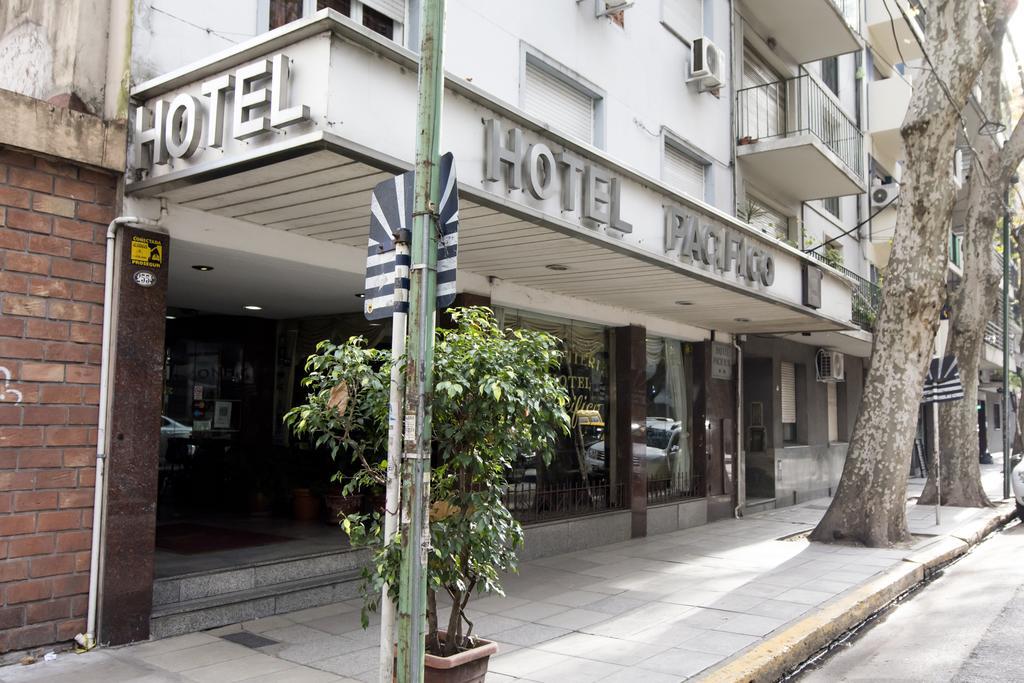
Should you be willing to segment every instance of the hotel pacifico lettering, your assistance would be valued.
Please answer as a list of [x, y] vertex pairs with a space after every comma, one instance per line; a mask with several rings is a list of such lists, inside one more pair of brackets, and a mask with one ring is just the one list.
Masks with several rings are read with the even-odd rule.
[[[238, 68], [233, 74], [224, 74], [202, 83], [201, 90], [206, 103], [189, 94], [178, 94], [170, 102], [160, 99], [152, 104], [152, 112], [143, 105], [136, 109], [134, 148], [136, 161], [140, 166], [165, 165], [171, 158], [189, 159], [203, 146], [219, 149], [223, 147], [225, 130], [229, 116], [234, 139], [240, 141], [302, 122], [310, 120], [309, 106], [303, 105], [288, 106], [289, 60], [284, 54], [278, 54]], [[233, 100], [230, 112], [226, 106], [229, 96]]]
[[723, 273], [735, 272], [737, 276], [750, 282], [768, 287], [773, 284], [775, 277], [775, 265], [773, 256], [764, 250], [750, 244], [746, 236], [737, 234], [724, 225], [714, 226], [700, 223], [696, 213], [675, 205], [666, 205], [664, 211], [664, 248], [666, 255], [691, 263], [700, 264]]

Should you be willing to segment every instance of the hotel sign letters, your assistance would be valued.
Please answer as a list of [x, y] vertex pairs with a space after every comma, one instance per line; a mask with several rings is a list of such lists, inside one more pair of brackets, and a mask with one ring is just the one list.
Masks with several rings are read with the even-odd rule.
[[504, 137], [500, 122], [489, 118], [485, 123], [485, 179], [495, 183], [504, 177], [508, 190], [525, 190], [536, 199], [545, 200], [558, 193], [561, 210], [570, 213], [578, 213], [582, 222], [590, 227], [603, 225], [623, 233], [632, 233], [633, 226], [621, 218], [621, 181], [607, 171], [567, 151], [554, 152], [545, 143], [525, 144], [523, 130], [512, 127]]
[[669, 205], [664, 208], [664, 248], [667, 255], [692, 263], [699, 263], [723, 273], [735, 271], [736, 275], [753, 283], [768, 287], [773, 284], [775, 276], [775, 265], [773, 257], [766, 251], [754, 245], [753, 241], [723, 225], [701, 224], [697, 214], [679, 206]]
[[[141, 105], [136, 111], [134, 145], [136, 163], [141, 167], [167, 164], [171, 158], [189, 159], [202, 147], [223, 148], [225, 130], [230, 127], [234, 139], [241, 141], [265, 133], [310, 120], [309, 106], [303, 105], [288, 106], [289, 60], [284, 54], [278, 54], [241, 67], [231, 74], [224, 74], [201, 83], [202, 100], [185, 92], [168, 101], [159, 99], [152, 103], [152, 111]], [[229, 109], [226, 102], [230, 99], [233, 106]]]

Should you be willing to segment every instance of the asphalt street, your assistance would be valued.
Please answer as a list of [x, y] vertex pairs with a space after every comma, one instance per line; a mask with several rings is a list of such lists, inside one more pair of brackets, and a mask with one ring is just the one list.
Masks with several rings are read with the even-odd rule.
[[1015, 522], [983, 543], [915, 595], [896, 607], [850, 642], [838, 648], [818, 668], [804, 673], [797, 679], [802, 683], [833, 683], [841, 681], [1002, 682], [1024, 681], [1024, 525]]

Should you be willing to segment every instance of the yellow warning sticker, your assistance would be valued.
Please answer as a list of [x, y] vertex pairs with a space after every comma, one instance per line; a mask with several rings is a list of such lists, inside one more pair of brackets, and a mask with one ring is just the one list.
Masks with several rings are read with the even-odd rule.
[[163, 245], [159, 240], [138, 236], [133, 236], [131, 240], [130, 249], [130, 261], [134, 265], [156, 268], [161, 268], [163, 261]]

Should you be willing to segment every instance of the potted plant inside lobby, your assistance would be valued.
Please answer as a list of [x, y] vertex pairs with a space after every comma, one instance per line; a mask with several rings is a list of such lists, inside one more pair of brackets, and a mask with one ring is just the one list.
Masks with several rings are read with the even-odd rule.
[[[548, 461], [558, 435], [568, 432], [567, 392], [556, 376], [561, 357], [557, 338], [537, 330], [502, 330], [490, 309], [478, 307], [451, 310], [452, 328], [436, 331], [430, 526], [432, 552], [428, 555], [427, 681], [480, 681], [497, 646], [476, 636], [465, 611], [472, 596], [479, 593], [502, 595], [501, 575], [516, 568], [516, 554], [523, 541], [523, 531], [504, 503], [508, 472], [518, 453], [534, 453]], [[338, 346], [324, 341], [307, 363], [308, 403], [292, 409], [285, 419], [298, 434], [312, 433], [319, 443], [350, 443], [359, 431], [374, 446], [362, 450], [360, 479], [367, 484], [380, 483], [387, 466], [379, 455], [386, 437], [389, 353], [368, 349], [358, 337]], [[397, 538], [385, 546], [380, 545], [381, 518], [376, 515], [351, 515], [342, 523], [354, 546], [376, 544], [372, 561], [364, 571], [364, 626], [378, 604], [385, 581], [396, 601], [401, 550]], [[437, 593], [442, 593], [451, 604], [443, 607]]]

